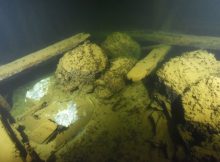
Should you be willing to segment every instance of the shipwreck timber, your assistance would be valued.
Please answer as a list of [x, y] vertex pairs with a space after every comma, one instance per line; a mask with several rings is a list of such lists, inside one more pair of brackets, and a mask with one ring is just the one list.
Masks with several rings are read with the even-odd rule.
[[86, 40], [90, 35], [88, 34], [83, 33], [79, 33], [79, 34], [73, 36], [69, 38], [63, 40], [33, 53], [27, 55], [23, 57], [5, 65], [0, 66], [0, 82], [28, 69], [35, 66], [48, 60], [64, 53], [72, 49], [78, 45]]

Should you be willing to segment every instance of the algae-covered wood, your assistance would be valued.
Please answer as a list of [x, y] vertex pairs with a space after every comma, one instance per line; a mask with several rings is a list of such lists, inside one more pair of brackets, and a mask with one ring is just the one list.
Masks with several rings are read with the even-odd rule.
[[171, 48], [171, 46], [167, 45], [161, 45], [151, 51], [146, 57], [141, 60], [128, 72], [127, 77], [129, 79], [135, 82], [140, 80], [147, 76], [157, 67], [158, 63], [162, 61]]
[[10, 63], [0, 66], [0, 81], [4, 80], [8, 78], [25, 70], [37, 65], [50, 59], [54, 57], [64, 53], [72, 49], [87, 39], [90, 35], [85, 33], [80, 33], [76, 35], [75, 35], [56, 43], [49, 46], [45, 48], [35, 52], [27, 55]]
[[180, 33], [175, 33], [160, 31], [126, 31], [128, 32], [125, 32], [138, 41], [147, 41], [161, 43], [171, 45], [185, 46], [198, 48], [203, 49], [207, 49], [220, 50], [220, 37], [209, 36], [199, 35], [184, 34]]

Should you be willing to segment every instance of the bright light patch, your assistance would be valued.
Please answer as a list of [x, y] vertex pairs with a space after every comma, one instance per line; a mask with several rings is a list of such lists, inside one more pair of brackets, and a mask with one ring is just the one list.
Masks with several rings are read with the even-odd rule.
[[26, 98], [34, 100], [39, 100], [44, 96], [46, 95], [48, 91], [48, 87], [50, 79], [51, 78], [47, 78], [45, 79], [44, 79], [35, 84], [32, 89], [28, 90], [26, 94]]
[[66, 127], [67, 127], [71, 124], [75, 122], [77, 119], [78, 121], [77, 110], [76, 104], [75, 104], [71, 101], [70, 101], [67, 106], [67, 108], [58, 112], [55, 116], [55, 122], [59, 125]]

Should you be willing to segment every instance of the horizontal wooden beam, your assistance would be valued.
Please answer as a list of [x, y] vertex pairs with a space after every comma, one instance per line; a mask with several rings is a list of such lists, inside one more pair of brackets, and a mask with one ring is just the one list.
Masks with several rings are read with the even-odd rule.
[[187, 34], [175, 33], [159, 31], [127, 31], [126, 33], [128, 34], [136, 40], [141, 42], [145, 41], [159, 43], [170, 45], [185, 46], [189, 47], [193, 47], [201, 49], [205, 49], [220, 50], [220, 37], [207, 36], [197, 35], [191, 35]]

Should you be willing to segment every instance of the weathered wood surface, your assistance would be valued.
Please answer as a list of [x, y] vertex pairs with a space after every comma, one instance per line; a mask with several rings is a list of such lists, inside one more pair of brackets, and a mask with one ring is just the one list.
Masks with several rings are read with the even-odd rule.
[[139, 81], [146, 77], [157, 67], [158, 63], [162, 61], [168, 52], [170, 51], [171, 47], [172, 46], [166, 45], [161, 45], [156, 48], [153, 49], [146, 57], [141, 60], [128, 72], [127, 77], [130, 80], [135, 81], [133, 82]]
[[193, 47], [201, 49], [207, 49], [220, 50], [220, 37], [207, 36], [197, 35], [193, 35], [177, 33], [173, 33], [160, 31], [130, 31], [126, 32], [128, 34], [133, 38], [138, 41], [147, 41], [165, 44], [171, 45], [184, 46]]
[[10, 63], [0, 66], [0, 81], [2, 81], [9, 78], [10, 77], [23, 71], [35, 66], [48, 60], [52, 58], [62, 54], [72, 49], [87, 39], [90, 35], [91, 34], [80, 33], [78, 34], [51, 45], [45, 48], [35, 52], [27, 55]]

